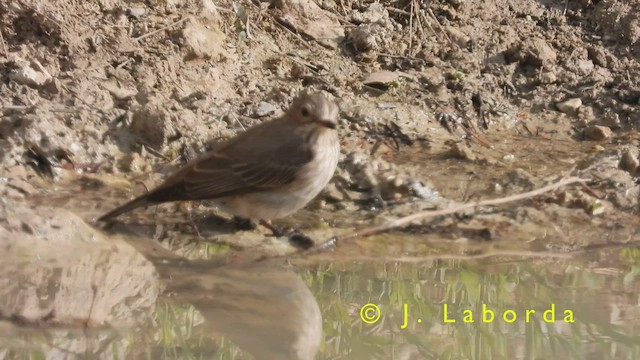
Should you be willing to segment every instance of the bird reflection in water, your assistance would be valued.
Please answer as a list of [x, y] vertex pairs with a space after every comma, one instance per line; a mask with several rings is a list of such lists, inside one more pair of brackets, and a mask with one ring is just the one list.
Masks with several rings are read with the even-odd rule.
[[318, 303], [309, 289], [299, 276], [291, 271], [277, 266], [272, 263], [228, 264], [212, 269], [211, 262], [191, 262], [172, 265], [168, 263], [159, 266], [159, 271], [169, 278], [167, 290], [173, 293], [178, 301], [192, 304], [206, 319], [204, 327], [228, 337], [234, 344], [258, 359], [314, 359], [322, 337], [322, 318]]

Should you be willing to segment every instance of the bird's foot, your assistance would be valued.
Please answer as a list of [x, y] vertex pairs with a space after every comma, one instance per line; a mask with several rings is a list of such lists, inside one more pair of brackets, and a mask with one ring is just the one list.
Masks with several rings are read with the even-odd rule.
[[311, 248], [314, 244], [314, 241], [309, 237], [300, 231], [296, 229], [288, 227], [280, 227], [271, 223], [270, 221], [261, 220], [260, 223], [267, 228], [272, 231], [273, 235], [277, 237], [286, 237], [292, 245], [293, 245], [304, 250]]
[[244, 218], [236, 216], [234, 216], [232, 220], [238, 230], [243, 230], [248, 231], [255, 230], [257, 227], [255, 223], [254, 223], [249, 219]]
[[296, 229], [291, 228], [287, 228], [284, 235], [288, 238], [291, 244], [295, 246], [304, 250], [310, 249], [314, 246], [314, 242], [311, 238], [300, 231]]
[[203, 240], [204, 238], [201, 234], [196, 224], [192, 213], [190, 209], [188, 212], [188, 219], [194, 231], [198, 238], [198, 239]]

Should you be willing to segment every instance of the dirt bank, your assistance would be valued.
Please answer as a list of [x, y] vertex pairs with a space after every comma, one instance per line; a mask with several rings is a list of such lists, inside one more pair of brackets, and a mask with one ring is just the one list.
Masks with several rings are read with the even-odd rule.
[[[169, 171], [216, 141], [279, 113], [301, 89], [310, 88], [330, 94], [340, 104], [343, 158], [333, 183], [313, 205], [287, 222], [316, 233], [321, 240], [345, 229], [364, 226], [425, 209], [530, 190], [571, 172], [594, 180], [586, 187], [575, 186], [537, 199], [454, 218], [441, 219], [404, 231], [435, 241], [465, 240], [465, 244], [500, 241], [510, 246], [565, 250], [615, 241], [626, 241], [636, 235], [638, 148], [637, 126], [640, 121], [640, 1], [516, 1], [348, 2], [285, 0], [270, 4], [255, 2], [172, 1], [157, 3], [108, 0], [79, 4], [64, 0], [49, 2], [20, 0], [0, 3], [0, 107], [1, 190], [4, 198], [31, 207], [46, 203], [70, 209], [88, 220], [129, 197], [160, 180]], [[146, 211], [157, 214], [156, 221], [133, 214], [135, 227], [126, 229], [171, 244], [181, 237], [197, 238], [183, 205], [170, 205]], [[207, 240], [242, 247], [266, 246], [261, 231], [236, 232], [196, 203], [191, 218]], [[203, 255], [199, 246], [178, 248], [197, 257]]]

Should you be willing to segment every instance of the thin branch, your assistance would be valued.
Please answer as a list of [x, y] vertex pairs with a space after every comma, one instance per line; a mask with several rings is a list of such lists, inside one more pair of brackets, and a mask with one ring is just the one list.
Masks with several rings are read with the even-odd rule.
[[421, 12], [418, 14], [420, 14], [435, 37], [437, 37], [437, 34], [431, 24], [431, 23], [427, 17], [427, 16], [425, 12]]
[[580, 183], [590, 181], [590, 179], [584, 179], [576, 177], [569, 177], [535, 190], [530, 191], [501, 198], [484, 200], [476, 202], [467, 203], [456, 207], [446, 209], [425, 211], [414, 214], [394, 220], [378, 226], [366, 228], [342, 235], [333, 238], [327, 241], [342, 241], [369, 236], [391, 230], [411, 223], [415, 221], [422, 220], [429, 218], [456, 213], [465, 210], [476, 207], [497, 205], [524, 199], [534, 197], [572, 183]]
[[296, 38], [304, 45], [309, 49], [310, 49], [311, 51], [312, 47], [299, 33], [297, 33], [290, 29], [275, 18], [272, 17], [273, 23], [280, 27], [291, 34]]
[[396, 13], [404, 15], [411, 15], [411, 13], [404, 10], [403, 10], [389, 6], [386, 6], [385, 8], [387, 11]]
[[1, 29], [0, 31], [0, 41], [2, 44], [5, 56], [7, 56], [7, 58], [9, 54], [7, 46], [5, 41]]
[[[418, 40], [424, 41], [425, 37], [423, 26], [421, 18], [421, 14], [424, 12], [418, 3], [418, 9], [416, 15], [416, 20], [417, 26], [416, 26], [420, 34], [420, 39]], [[424, 45], [421, 41], [419, 44], [420, 48]]]
[[[457, 254], [442, 254], [422, 256], [400, 256], [392, 257], [360, 256], [356, 255], [343, 259], [350, 261], [373, 261], [392, 262], [415, 263], [420, 263], [437, 260], [479, 260], [497, 257], [507, 257], [511, 258], [515, 257], [534, 258], [550, 258], [567, 259], [572, 258], [579, 252], [562, 253], [547, 251], [505, 250], [486, 253], [469, 255]], [[340, 261], [340, 258], [336, 258], [331, 261]], [[583, 250], [578, 253], [584, 253]]]
[[433, 12], [429, 7], [428, 11], [431, 16], [434, 20], [442, 32], [445, 37], [451, 45], [455, 44], [453, 42]]
[[173, 23], [156, 30], [143, 35], [138, 37], [134, 38], [135, 41], [139, 41], [143, 39], [163, 31], [169, 28], [179, 24], [187, 20], [189, 18], [187, 17], [184, 18]]
[[415, 1], [411, 0], [410, 7], [409, 26], [409, 42], [408, 53], [411, 54], [413, 35], [413, 25], [414, 9], [414, 5]]

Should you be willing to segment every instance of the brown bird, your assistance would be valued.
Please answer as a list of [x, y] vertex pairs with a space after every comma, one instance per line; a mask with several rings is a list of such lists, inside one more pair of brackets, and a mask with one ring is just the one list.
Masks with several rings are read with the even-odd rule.
[[287, 216], [302, 208], [326, 186], [334, 174], [339, 158], [339, 138], [336, 130], [339, 107], [321, 94], [303, 94], [294, 100], [292, 105], [283, 116], [257, 125], [223, 143], [212, 151], [204, 154], [190, 162], [170, 176], [161, 185], [100, 217], [98, 221], [108, 220], [139, 207], [175, 201], [196, 200], [216, 200], [221, 209], [236, 216], [257, 221], [272, 230], [277, 236], [281, 235], [280, 230], [271, 225], [270, 220]]

